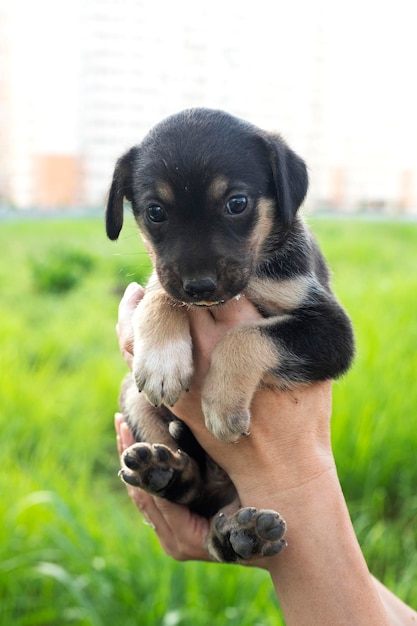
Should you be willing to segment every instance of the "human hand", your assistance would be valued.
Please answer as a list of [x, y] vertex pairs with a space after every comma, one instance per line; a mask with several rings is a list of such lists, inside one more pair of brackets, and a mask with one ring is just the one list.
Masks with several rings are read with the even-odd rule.
[[[153, 528], [164, 551], [178, 561], [194, 560], [209, 561], [210, 557], [205, 547], [205, 541], [209, 527], [209, 521], [191, 512], [188, 507], [170, 502], [165, 499], [156, 497], [139, 488], [126, 484], [127, 491], [132, 501], [142, 514], [146, 524]], [[118, 413], [115, 416], [115, 426], [117, 437], [117, 447], [120, 458], [126, 448], [135, 443], [134, 438], [122, 414]]]

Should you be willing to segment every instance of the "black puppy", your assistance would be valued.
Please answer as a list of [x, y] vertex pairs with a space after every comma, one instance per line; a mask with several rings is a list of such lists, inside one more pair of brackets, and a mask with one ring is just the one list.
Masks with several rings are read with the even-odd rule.
[[[263, 320], [231, 330], [216, 346], [202, 392], [202, 405], [207, 427], [220, 439], [233, 442], [250, 430], [250, 404], [256, 390], [262, 383], [283, 388], [338, 377], [349, 368], [355, 347], [350, 321], [330, 289], [328, 269], [315, 239], [296, 213], [307, 193], [308, 179], [305, 163], [279, 137], [220, 111], [194, 108], [172, 116], [154, 127], [140, 145], [134, 147], [117, 162], [109, 196], [106, 218], [108, 238], [117, 240], [123, 223], [123, 199], [128, 199], [140, 230], [150, 250], [155, 269], [134, 321], [134, 350], [133, 377], [126, 378], [121, 395], [121, 408], [138, 442], [124, 453], [122, 475], [124, 481], [189, 507], [209, 518], [234, 500], [236, 492], [229, 479], [201, 449], [187, 428], [168, 410], [188, 388], [193, 374], [192, 346], [186, 311], [189, 306], [216, 306], [243, 294], [260, 310]], [[249, 508], [219, 515], [211, 525], [207, 546], [214, 559], [231, 562], [278, 552], [284, 544], [285, 521], [275, 512]]]

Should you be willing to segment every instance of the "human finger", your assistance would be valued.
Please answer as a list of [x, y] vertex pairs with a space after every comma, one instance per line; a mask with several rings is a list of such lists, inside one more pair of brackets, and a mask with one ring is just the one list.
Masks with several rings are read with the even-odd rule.
[[[233, 299], [222, 305], [215, 306], [208, 308], [203, 308], [191, 307], [188, 312], [191, 330], [195, 334], [204, 336], [208, 329], [220, 328], [221, 332], [225, 332], [230, 328], [259, 320], [261, 316], [259, 312], [256, 308], [244, 295], [237, 299]], [[200, 327], [203, 327], [203, 331], [200, 331]]]
[[118, 314], [118, 321], [116, 327], [116, 331], [119, 343], [121, 354], [130, 368], [132, 364], [133, 350], [133, 331], [132, 320], [133, 314], [138, 304], [144, 296], [144, 290], [139, 284], [132, 282], [127, 287], [119, 305]]
[[211, 356], [216, 345], [228, 331], [235, 327], [255, 322], [261, 319], [261, 315], [250, 301], [243, 296], [238, 300], [234, 299], [223, 305], [203, 309], [195, 307], [190, 308], [188, 312], [190, 327], [194, 350], [195, 368], [194, 384], [199, 387], [210, 366]]
[[208, 520], [193, 513], [186, 507], [152, 495], [138, 488], [130, 488], [128, 492], [132, 500], [144, 518], [145, 524], [151, 527], [155, 533], [162, 548], [168, 555], [178, 561], [197, 560], [206, 561], [211, 559], [205, 547], [205, 542], [209, 528]]
[[114, 421], [116, 433], [117, 447], [120, 458], [125, 449], [134, 444], [135, 440], [132, 433], [129, 428], [122, 413], [116, 413], [114, 417]]
[[205, 547], [205, 542], [209, 529], [209, 521], [193, 512], [186, 506], [174, 503], [167, 500], [146, 494], [147, 498], [140, 497], [140, 509], [153, 528], [164, 551], [170, 556], [178, 561], [197, 560], [208, 561], [210, 557]]

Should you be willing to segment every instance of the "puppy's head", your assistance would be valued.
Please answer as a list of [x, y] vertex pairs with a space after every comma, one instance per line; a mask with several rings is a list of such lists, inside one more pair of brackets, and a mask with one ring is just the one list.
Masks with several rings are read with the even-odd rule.
[[106, 216], [107, 233], [110, 239], [117, 239], [123, 224], [123, 199], [129, 200], [140, 230], [150, 249], [161, 284], [174, 299], [187, 303], [206, 304], [222, 302], [234, 297], [244, 290], [256, 266], [277, 250], [285, 239], [307, 191], [308, 181], [305, 164], [278, 135], [269, 134], [241, 120], [220, 111], [205, 109], [192, 109], [173, 116], [158, 124], [145, 138], [141, 144], [132, 148], [117, 162], [109, 195]]

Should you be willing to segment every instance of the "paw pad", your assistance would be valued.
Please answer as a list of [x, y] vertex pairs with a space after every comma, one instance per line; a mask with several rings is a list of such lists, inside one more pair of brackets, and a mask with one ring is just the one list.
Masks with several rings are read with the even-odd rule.
[[277, 512], [270, 510], [261, 510], [251, 507], [245, 507], [228, 518], [223, 512], [215, 519], [211, 531], [212, 536], [208, 540], [208, 548], [216, 559], [227, 562], [240, 561], [278, 554], [286, 544], [284, 537], [286, 526], [285, 521]]
[[175, 453], [165, 446], [161, 444], [157, 444], [137, 443], [126, 450], [122, 458], [123, 466], [119, 474], [124, 481], [131, 485], [140, 487], [152, 493], [158, 494], [166, 488], [172, 480], [174, 473], [184, 467], [188, 458], [185, 454]]

